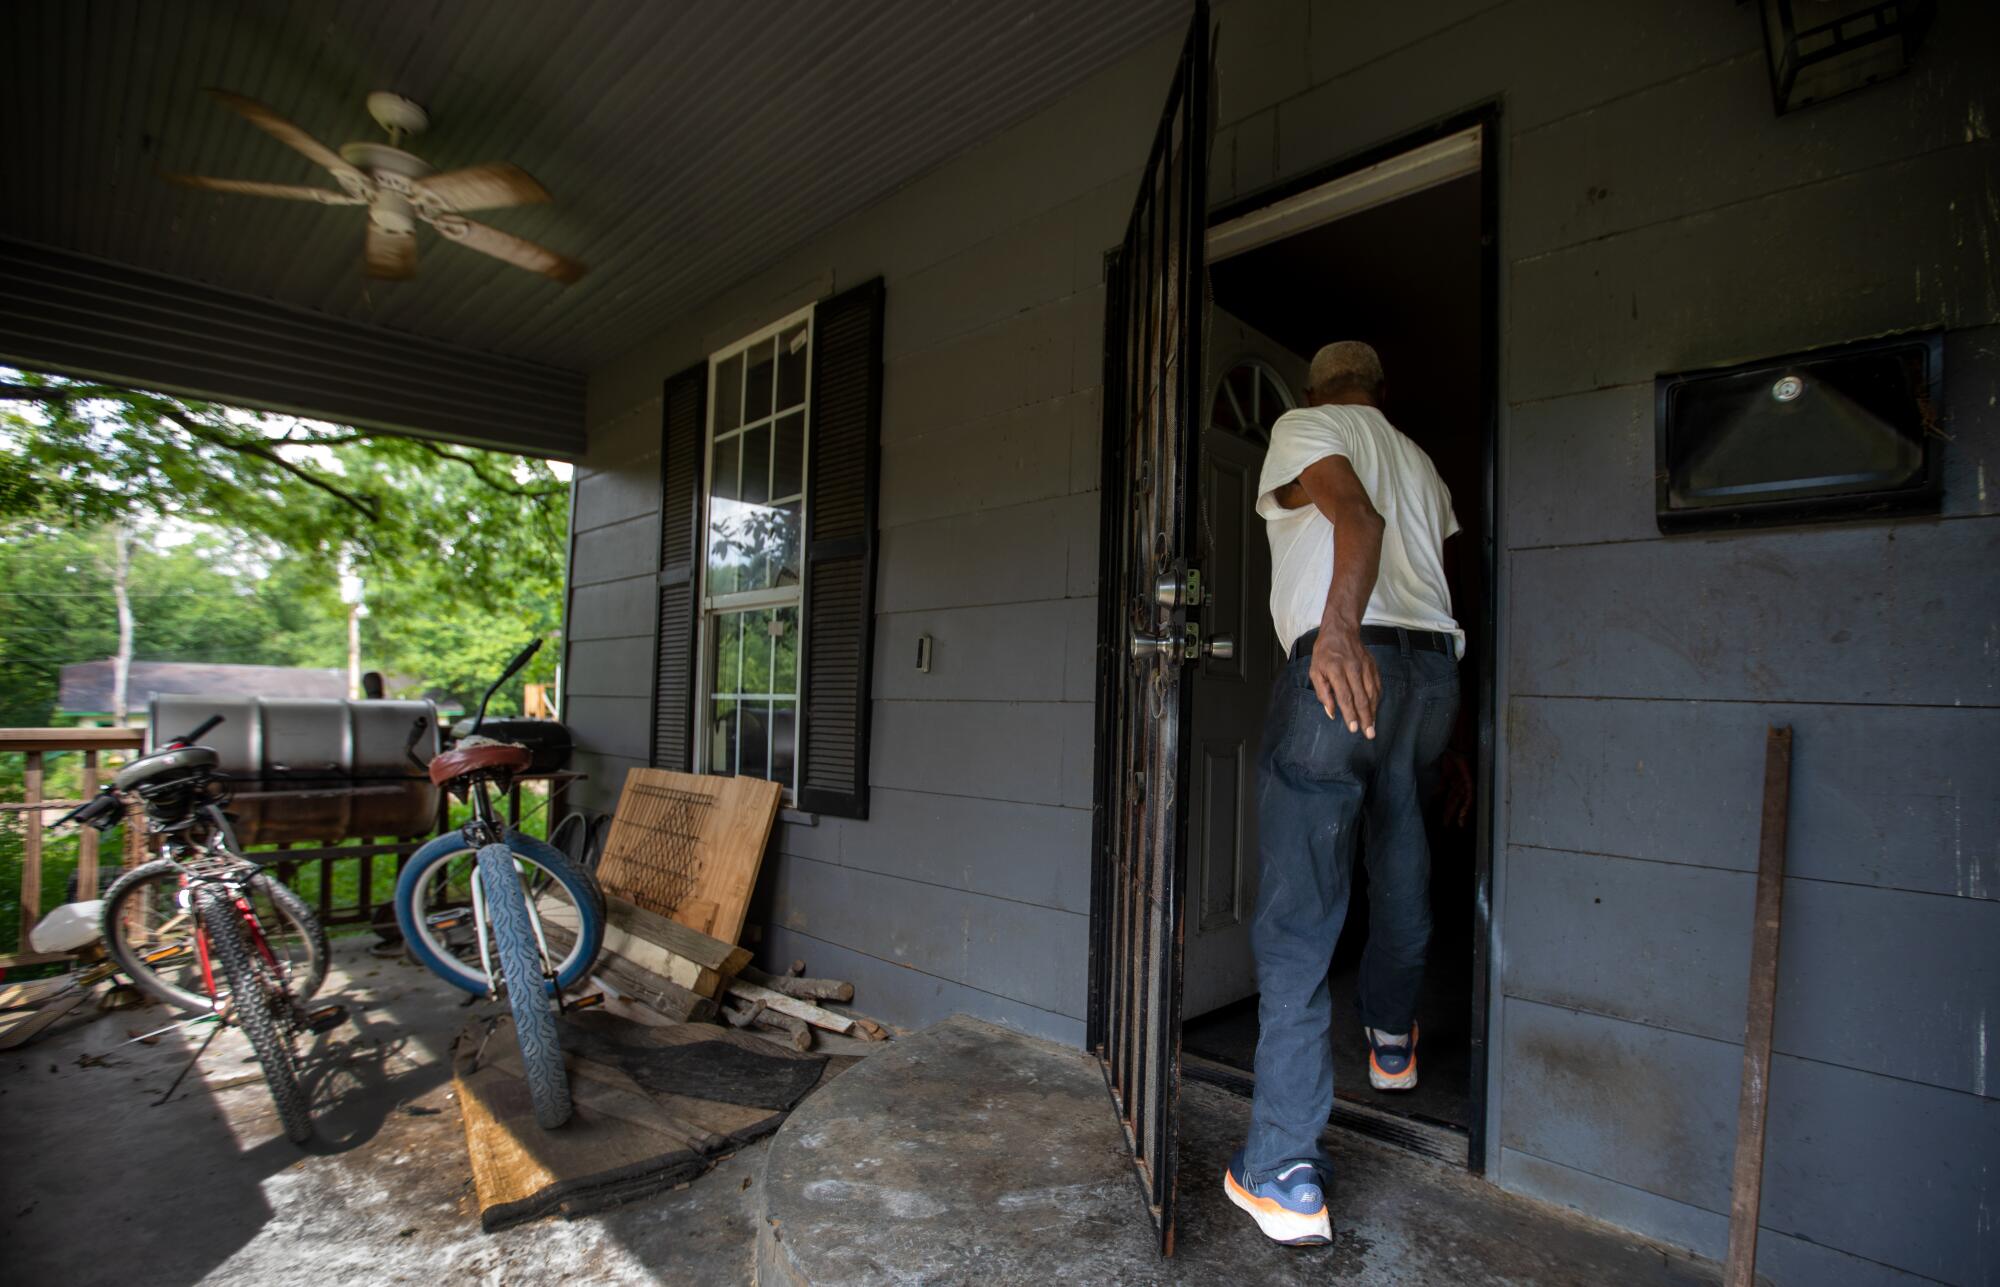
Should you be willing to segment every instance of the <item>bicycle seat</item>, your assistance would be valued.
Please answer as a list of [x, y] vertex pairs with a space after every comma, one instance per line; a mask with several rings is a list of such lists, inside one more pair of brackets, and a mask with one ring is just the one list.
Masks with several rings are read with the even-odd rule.
[[113, 784], [117, 791], [138, 791], [148, 787], [157, 787], [205, 776], [215, 770], [219, 762], [219, 756], [212, 748], [195, 745], [164, 750], [133, 760], [116, 774]]
[[431, 760], [428, 766], [428, 774], [433, 784], [442, 787], [458, 779], [481, 772], [491, 772], [511, 775], [526, 771], [532, 762], [532, 752], [525, 746], [476, 737], [466, 739], [450, 751], [442, 752]]

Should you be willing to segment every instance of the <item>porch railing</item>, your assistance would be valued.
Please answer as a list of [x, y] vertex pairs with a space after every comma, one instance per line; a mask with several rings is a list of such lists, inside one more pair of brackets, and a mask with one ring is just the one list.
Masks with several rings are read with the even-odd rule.
[[[24, 755], [22, 800], [0, 802], [0, 817], [8, 829], [19, 831], [21, 863], [19, 886], [20, 910], [16, 943], [0, 945], [0, 969], [67, 959], [67, 954], [33, 952], [28, 938], [40, 915], [44, 897], [45, 833], [50, 823], [98, 791], [102, 755], [124, 758], [143, 749], [143, 731], [123, 728], [0, 729], [0, 755], [15, 753]], [[78, 798], [50, 798], [45, 794], [50, 757], [65, 754], [82, 755], [81, 793]], [[92, 827], [80, 827], [75, 873], [80, 897], [90, 897], [97, 886], [100, 855], [100, 834]], [[126, 863], [144, 861], [144, 829], [128, 824], [123, 827]]]
[[[0, 802], [0, 834], [17, 830], [20, 838], [19, 927], [14, 944], [0, 943], [0, 969], [69, 959], [67, 954], [33, 952], [28, 938], [48, 896], [48, 825], [98, 790], [101, 770], [143, 750], [143, 730], [118, 728], [0, 729], [0, 757], [24, 756], [22, 800]], [[321, 844], [257, 846], [249, 856], [274, 869], [279, 879], [308, 898], [323, 926], [369, 924], [388, 900], [375, 897], [377, 864], [393, 872], [430, 837], [449, 827], [449, 801], [444, 799], [427, 835], [334, 837]], [[523, 823], [522, 790], [547, 794], [545, 827], [563, 811], [565, 787], [579, 775], [563, 772], [516, 779], [505, 802], [509, 823]], [[100, 867], [100, 835], [91, 827], [82, 827], [77, 838], [76, 895], [79, 900], [97, 896]], [[68, 753], [83, 756], [79, 798], [50, 798], [46, 793], [51, 758]], [[122, 843], [123, 862], [129, 867], [147, 861], [149, 846], [142, 821], [128, 808]], [[339, 875], [349, 869], [355, 874], [353, 896], [338, 895]], [[300, 887], [303, 871], [317, 872], [317, 890]]]

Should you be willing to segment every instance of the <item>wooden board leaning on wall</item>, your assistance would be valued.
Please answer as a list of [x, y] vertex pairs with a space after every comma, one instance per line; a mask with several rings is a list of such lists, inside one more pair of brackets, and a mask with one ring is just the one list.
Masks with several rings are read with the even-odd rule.
[[597, 873], [604, 892], [731, 945], [738, 941], [782, 794], [779, 784], [755, 778], [687, 774], [655, 769], [634, 769], [628, 773]]

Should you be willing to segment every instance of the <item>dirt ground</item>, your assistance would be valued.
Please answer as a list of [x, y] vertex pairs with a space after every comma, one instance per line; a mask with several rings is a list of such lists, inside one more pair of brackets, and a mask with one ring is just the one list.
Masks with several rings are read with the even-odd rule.
[[284, 1138], [246, 1043], [235, 1029], [218, 1038], [168, 1103], [156, 1104], [193, 1048], [177, 1031], [148, 1046], [127, 1039], [173, 1021], [164, 1008], [79, 1012], [32, 1046], [0, 1056], [0, 1239], [8, 1282], [89, 1285], [436, 1283], [733, 1283], [750, 1281], [756, 1184], [766, 1143], [745, 1148], [684, 1189], [576, 1221], [542, 1220], [491, 1235], [480, 1232], [447, 1057], [451, 1037], [467, 1019], [489, 1011], [412, 963], [370, 956], [365, 936], [338, 940], [322, 999], [346, 1001], [354, 1017], [311, 1050], [305, 1072], [320, 1138], [303, 1150]]

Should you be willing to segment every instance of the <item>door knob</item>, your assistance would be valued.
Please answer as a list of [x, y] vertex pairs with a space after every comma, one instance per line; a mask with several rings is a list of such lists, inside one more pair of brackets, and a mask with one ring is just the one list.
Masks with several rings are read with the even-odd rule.
[[1134, 632], [1130, 641], [1131, 656], [1136, 661], [1142, 661], [1149, 657], [1172, 657], [1181, 650], [1181, 640], [1175, 635], [1151, 635]]
[[1203, 642], [1201, 646], [1208, 657], [1221, 660], [1233, 659], [1235, 651], [1235, 642], [1231, 636], [1214, 636]]

